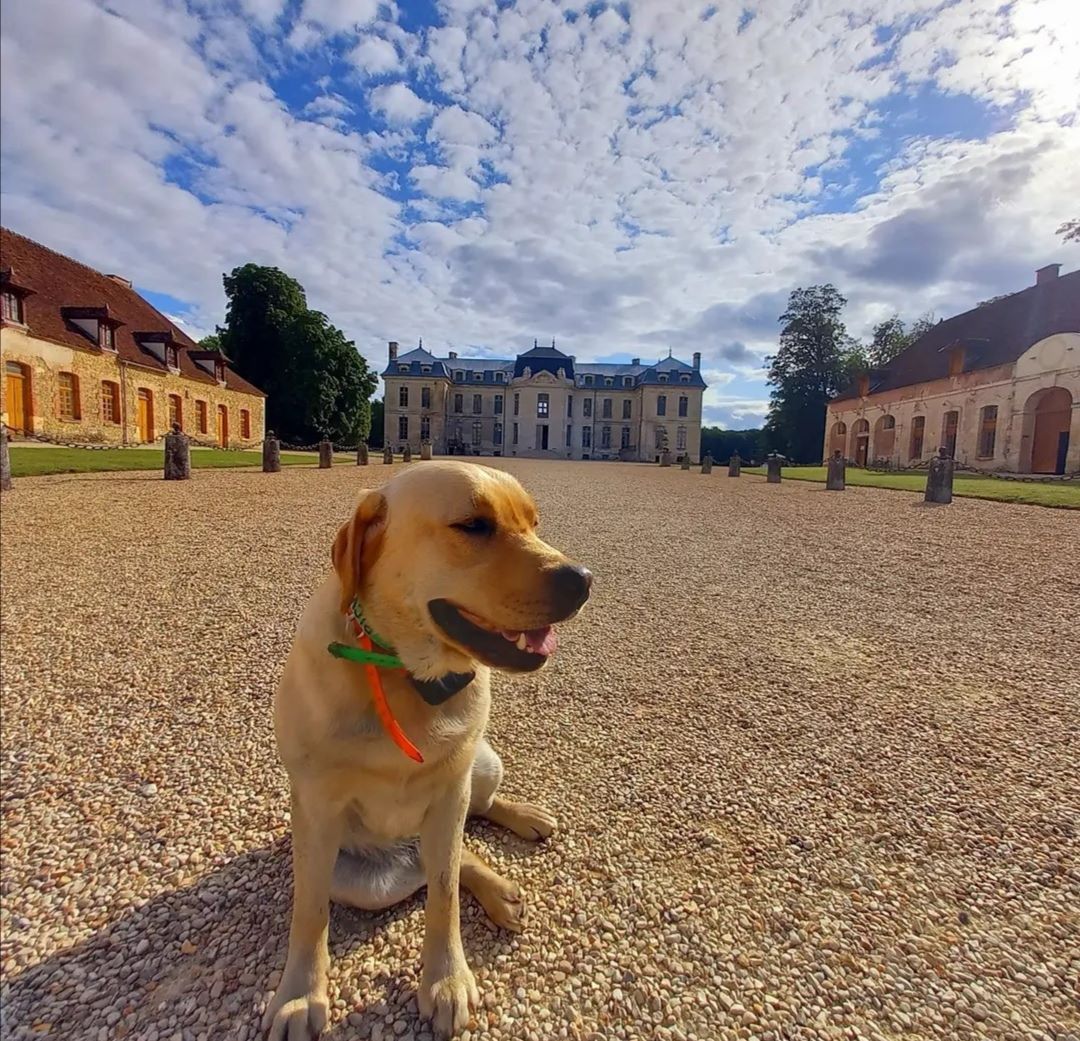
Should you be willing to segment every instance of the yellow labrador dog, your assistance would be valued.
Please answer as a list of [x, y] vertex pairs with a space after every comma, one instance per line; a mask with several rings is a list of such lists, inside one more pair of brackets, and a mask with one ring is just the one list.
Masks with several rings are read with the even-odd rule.
[[[552, 626], [575, 615], [588, 598], [592, 575], [537, 537], [537, 507], [515, 479], [502, 471], [450, 461], [416, 464], [378, 490], [366, 491], [332, 546], [334, 571], [316, 591], [302, 617], [274, 700], [277, 745], [291, 782], [294, 890], [287, 962], [264, 1022], [272, 1041], [294, 1041], [321, 1032], [327, 1022], [328, 921], [330, 900], [372, 911], [388, 907], [427, 885], [419, 1009], [442, 1037], [464, 1029], [479, 1000], [476, 984], [463, 952], [459, 919], [459, 884], [470, 890], [496, 925], [516, 931], [522, 927], [523, 907], [520, 890], [463, 847], [463, 825], [471, 812], [533, 840], [551, 835], [556, 821], [546, 809], [501, 798], [502, 761], [483, 737], [490, 706], [490, 668], [525, 672], [543, 667], [558, 643]], [[397, 655], [402, 667], [374, 667], [356, 660], [356, 647]], [[389, 734], [397, 727], [405, 736], [396, 743]]]

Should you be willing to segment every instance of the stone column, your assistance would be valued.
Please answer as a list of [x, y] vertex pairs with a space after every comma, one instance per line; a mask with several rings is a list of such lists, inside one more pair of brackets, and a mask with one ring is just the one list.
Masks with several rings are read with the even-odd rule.
[[779, 456], [771, 452], [766, 461], [767, 479], [767, 483], [781, 483], [781, 460]]
[[385, 446], [383, 453], [383, 461], [384, 465], [392, 465], [394, 460], [393, 453], [391, 446]]
[[691, 467], [690, 460], [690, 456], [688, 452], [687, 452], [682, 455], [681, 460], [681, 469], [685, 471], [689, 471]]
[[412, 458], [411, 448], [409, 444], [405, 444], [403, 451], [403, 462], [407, 463], [411, 462]]
[[711, 474], [713, 463], [713, 459], [710, 453], [706, 453], [702, 459], [701, 464], [701, 474]]
[[421, 461], [432, 460], [432, 442], [429, 440], [425, 440], [421, 442]]
[[357, 448], [356, 465], [359, 466], [365, 466], [369, 465], [369, 450], [367, 445], [365, 442], [361, 442]]
[[739, 477], [741, 472], [741, 459], [737, 451], [730, 457], [728, 469], [728, 477]]
[[319, 456], [318, 468], [329, 468], [332, 466], [333, 452], [333, 447], [331, 442], [325, 438], [320, 441], [318, 448]]
[[7, 491], [12, 489], [12, 482], [8, 441], [6, 427], [0, 424], [0, 491]]
[[665, 450], [661, 453], [660, 466], [663, 467], [670, 467], [672, 462], [671, 452]]
[[170, 432], [166, 434], [164, 448], [164, 480], [185, 480], [191, 478], [190, 455], [190, 449], [187, 437], [182, 433], [178, 424], [174, 423]]
[[836, 450], [833, 457], [827, 461], [827, 473], [826, 490], [845, 490], [846, 462], [839, 450]]
[[276, 473], [281, 471], [280, 452], [280, 442], [270, 430], [265, 437], [262, 448], [262, 469], [264, 473]]
[[954, 461], [944, 447], [940, 447], [937, 455], [930, 460], [925, 493], [924, 501], [930, 503], [948, 504], [952, 502], [953, 490]]

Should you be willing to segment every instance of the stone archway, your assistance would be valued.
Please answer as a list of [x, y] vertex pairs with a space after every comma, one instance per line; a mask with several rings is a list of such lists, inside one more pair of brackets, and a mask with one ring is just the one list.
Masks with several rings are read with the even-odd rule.
[[851, 444], [849, 458], [855, 465], [865, 467], [868, 462], [870, 429], [868, 419], [859, 419], [852, 425]]
[[876, 421], [874, 429], [873, 460], [886, 460], [892, 457], [895, 445], [896, 427], [895, 417], [886, 413]]
[[1073, 401], [1070, 393], [1065, 387], [1051, 387], [1036, 392], [1029, 397], [1024, 410], [1024, 433], [1029, 434], [1021, 462], [1021, 470], [1025, 472], [1057, 474], [1065, 473], [1065, 462], [1069, 446], [1069, 434]]
[[847, 454], [847, 447], [846, 443], [847, 433], [847, 425], [842, 421], [836, 421], [831, 428], [830, 433], [827, 457], [832, 457], [838, 450], [843, 457]]

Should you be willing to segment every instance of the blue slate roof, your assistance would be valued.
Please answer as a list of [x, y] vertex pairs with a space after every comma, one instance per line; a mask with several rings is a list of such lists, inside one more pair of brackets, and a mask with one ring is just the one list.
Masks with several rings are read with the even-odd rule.
[[444, 359], [438, 359], [429, 352], [421, 348], [417, 348], [400, 355], [395, 361], [390, 361], [381, 375], [385, 376], [436, 376], [449, 378]]
[[515, 361], [514, 368], [514, 377], [523, 376], [527, 367], [533, 374], [539, 371], [546, 371], [556, 376], [561, 368], [564, 372], [565, 376], [572, 380], [574, 376], [574, 359], [553, 346], [549, 347], [534, 346], [534, 348], [518, 356]]

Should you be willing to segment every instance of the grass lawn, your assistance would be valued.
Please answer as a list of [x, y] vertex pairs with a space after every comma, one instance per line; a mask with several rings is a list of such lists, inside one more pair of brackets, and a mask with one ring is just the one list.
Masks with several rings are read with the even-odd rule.
[[[52, 474], [134, 470], [163, 470], [163, 448], [145, 449], [111, 449], [93, 450], [56, 447], [30, 447], [14, 445], [10, 447], [12, 477], [36, 476]], [[210, 468], [261, 467], [261, 451], [238, 452], [191, 448], [192, 469]], [[317, 465], [317, 453], [282, 452], [281, 465]], [[354, 456], [350, 453], [337, 455], [337, 462], [354, 462]]]
[[[954, 496], [967, 497], [1061, 508], [1080, 509], [1080, 482], [1042, 482], [1012, 481], [964, 474], [954, 476]], [[925, 491], [926, 473], [891, 473], [862, 470], [848, 467], [845, 480], [848, 485], [921, 492]], [[826, 479], [826, 467], [785, 467], [782, 472], [783, 479], [801, 480], [824, 483]], [[747, 473], [764, 474], [764, 467], [744, 468]]]

